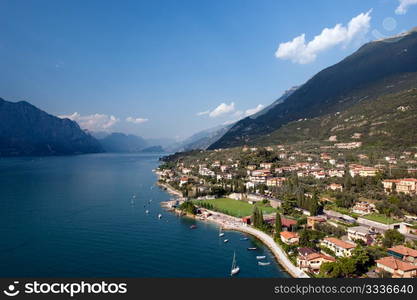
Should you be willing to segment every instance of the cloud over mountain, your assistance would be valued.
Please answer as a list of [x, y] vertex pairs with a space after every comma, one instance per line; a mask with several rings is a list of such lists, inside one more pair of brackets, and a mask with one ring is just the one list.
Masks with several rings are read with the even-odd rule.
[[127, 117], [125, 120], [130, 123], [137, 124], [141, 124], [146, 122], [149, 121], [147, 118], [141, 118]]
[[370, 14], [372, 10], [371, 10], [366, 13], [362, 13], [350, 20], [346, 27], [341, 24], [337, 24], [332, 28], [324, 28], [320, 34], [315, 36], [312, 41], [306, 42], [305, 35], [304, 33], [296, 37], [291, 41], [280, 44], [275, 54], [278, 59], [289, 60], [295, 63], [302, 64], [306, 64], [315, 61], [319, 53], [339, 45], [343, 45], [345, 46], [357, 39], [362, 38], [369, 31], [371, 18]]
[[417, 0], [398, 0], [399, 2], [399, 6], [396, 8], [395, 13], [399, 15], [403, 15], [407, 13], [408, 8], [413, 5], [415, 5], [417, 4]]
[[57, 117], [62, 118], [67, 118], [71, 120], [75, 121], [79, 124], [81, 128], [86, 129], [90, 131], [107, 131], [111, 129], [119, 120], [115, 116], [111, 115], [101, 114], [95, 114], [82, 116], [77, 112], [72, 113], [74, 114], [68, 115], [61, 115]]

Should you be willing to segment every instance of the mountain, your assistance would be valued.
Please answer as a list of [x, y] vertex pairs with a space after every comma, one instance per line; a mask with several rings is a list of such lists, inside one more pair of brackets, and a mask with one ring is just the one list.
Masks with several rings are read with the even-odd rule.
[[174, 144], [166, 148], [171, 152], [182, 151], [186, 151], [198, 149], [206, 149], [224, 135], [233, 125], [232, 123], [227, 125], [221, 125], [205, 130], [196, 133], [179, 143]]
[[102, 152], [102, 148], [96, 139], [81, 129], [76, 122], [66, 119], [62, 119], [45, 112], [25, 101], [15, 102], [10, 102], [0, 98], [0, 156], [19, 156], [42, 155], [63, 155]]
[[[361, 142], [360, 151], [380, 152], [382, 150], [394, 150], [409, 151], [417, 146], [417, 88], [411, 88], [395, 93], [380, 96], [375, 99], [368, 99], [358, 102], [342, 112], [333, 113], [310, 119], [297, 120], [284, 125], [270, 134], [261, 136], [252, 142], [256, 145], [268, 146], [271, 142], [288, 144], [299, 143], [306, 145], [331, 146], [337, 143]], [[417, 74], [414, 78], [414, 86], [417, 86]]]
[[106, 152], [119, 153], [132, 153], [140, 151], [148, 146], [147, 142], [141, 137], [135, 135], [120, 133], [111, 133], [99, 140], [99, 141], [103, 148]]
[[143, 153], [164, 153], [165, 151], [162, 146], [151, 146], [141, 150], [140, 152]]
[[415, 29], [402, 35], [387, 39], [371, 42], [364, 45], [354, 53], [338, 63], [321, 71], [288, 96], [284, 102], [270, 108], [266, 113], [253, 117], [248, 117], [239, 121], [225, 134], [216, 142], [210, 145], [209, 149], [224, 148], [253, 143], [257, 139], [264, 135], [268, 135], [289, 122], [302, 119], [309, 119], [344, 110], [365, 99], [375, 99], [380, 96], [400, 91], [412, 87], [415, 83], [413, 79], [417, 71], [417, 32]]

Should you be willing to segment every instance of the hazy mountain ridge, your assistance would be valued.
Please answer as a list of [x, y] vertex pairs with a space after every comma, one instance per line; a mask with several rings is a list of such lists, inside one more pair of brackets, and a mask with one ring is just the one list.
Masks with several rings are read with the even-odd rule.
[[141, 137], [134, 135], [115, 132], [109, 134], [103, 138], [98, 140], [106, 152], [119, 153], [131, 153], [138, 152], [144, 149], [149, 146], [145, 139]]
[[61, 155], [102, 152], [103, 150], [101, 146], [96, 139], [81, 129], [77, 123], [68, 119], [62, 119], [44, 112], [26, 101], [14, 102], [10, 102], [0, 98], [0, 156], [57, 155]]

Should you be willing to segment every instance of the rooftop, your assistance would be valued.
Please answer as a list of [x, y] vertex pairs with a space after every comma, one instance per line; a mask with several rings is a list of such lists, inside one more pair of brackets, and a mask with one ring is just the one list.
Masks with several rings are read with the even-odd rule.
[[343, 241], [339, 239], [332, 237], [327, 237], [323, 239], [325, 240], [336, 245], [337, 246], [346, 249], [351, 249], [356, 247], [356, 244], [348, 242]]
[[376, 261], [379, 264], [381, 264], [388, 267], [389, 268], [395, 270], [408, 271], [417, 270], [417, 265], [415, 265], [396, 259], [391, 256], [387, 256], [389, 257], [384, 257]]

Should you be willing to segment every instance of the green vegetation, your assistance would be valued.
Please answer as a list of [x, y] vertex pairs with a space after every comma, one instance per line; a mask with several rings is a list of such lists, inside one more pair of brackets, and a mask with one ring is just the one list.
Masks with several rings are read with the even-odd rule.
[[351, 257], [341, 257], [335, 262], [323, 263], [320, 269], [320, 273], [319, 277], [332, 278], [338, 278], [355, 277], [360, 276], [367, 272], [375, 263], [375, 259], [376, 260], [386, 255], [386, 253], [377, 247], [368, 247], [358, 246], [354, 249]]
[[405, 238], [401, 233], [396, 230], [392, 229], [389, 229], [391, 230], [387, 230], [384, 234], [384, 237], [382, 241], [382, 243], [386, 248], [391, 247], [396, 245], [403, 244], [405, 240]]
[[218, 199], [202, 200], [192, 200], [196, 205], [210, 209], [227, 214], [232, 216], [239, 217], [251, 216], [255, 205], [261, 210], [263, 214], [267, 214], [276, 212], [276, 209], [266, 205], [261, 202], [259, 202], [254, 205], [244, 201], [241, 201], [228, 198], [216, 198]]
[[197, 209], [195, 205], [190, 201], [186, 201], [180, 205], [179, 208], [181, 211], [194, 215], [197, 213]]
[[276, 213], [275, 226], [275, 238], [280, 238], [280, 232], [282, 231], [282, 227], [281, 216], [279, 213], [279, 212]]
[[388, 225], [396, 223], [398, 223], [399, 222], [382, 214], [377, 214], [375, 213], [373, 214], [363, 216], [363, 218], [373, 221], [381, 223]]

